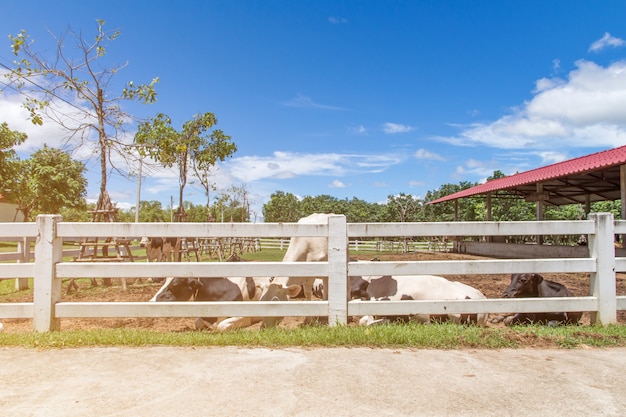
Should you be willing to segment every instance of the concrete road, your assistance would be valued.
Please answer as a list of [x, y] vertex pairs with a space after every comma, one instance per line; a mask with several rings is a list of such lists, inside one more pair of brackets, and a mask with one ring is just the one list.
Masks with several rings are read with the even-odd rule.
[[0, 348], [0, 416], [152, 416], [498, 416], [569, 416], [626, 416], [626, 349], [554, 350], [395, 350], [356, 348], [302, 349], [188, 348], [150, 347], [146, 348], [98, 348], [47, 350], [41, 351], [17, 348]]

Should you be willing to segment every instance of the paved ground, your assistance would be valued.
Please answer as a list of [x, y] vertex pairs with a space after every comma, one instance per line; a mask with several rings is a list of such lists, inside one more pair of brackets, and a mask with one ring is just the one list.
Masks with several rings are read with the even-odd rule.
[[418, 416], [608, 416], [623, 416], [626, 412], [626, 349], [556, 350], [482, 350], [478, 351], [396, 350], [356, 348], [318, 349], [270, 349], [149, 347], [145, 348], [97, 348], [36, 351], [30, 349], [0, 348], [0, 415], [5, 416], [173, 416]]

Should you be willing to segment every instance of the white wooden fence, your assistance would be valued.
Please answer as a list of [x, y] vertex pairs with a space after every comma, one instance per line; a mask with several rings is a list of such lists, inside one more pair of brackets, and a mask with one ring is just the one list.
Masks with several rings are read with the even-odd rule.
[[[617, 310], [626, 310], [626, 296], [616, 296], [615, 271], [626, 272], [626, 258], [615, 258], [614, 234], [626, 234], [626, 221], [615, 221], [610, 213], [597, 213], [582, 221], [409, 223], [347, 223], [343, 215], [330, 215], [328, 224], [271, 223], [264, 224], [218, 223], [63, 223], [59, 215], [41, 215], [35, 223], [0, 223], [0, 239], [36, 238], [34, 263], [0, 263], [0, 278], [34, 278], [33, 303], [0, 303], [0, 318], [32, 318], [34, 330], [41, 332], [60, 329], [60, 318], [243, 316], [328, 316], [330, 325], [347, 323], [347, 316], [424, 314], [577, 311], [591, 311], [592, 322], [606, 324], [616, 322]], [[111, 236], [133, 238], [141, 236], [254, 237], [273, 237], [298, 236], [327, 237], [329, 242], [328, 262], [245, 262], [241, 263], [209, 262], [136, 263], [128, 262], [62, 262], [62, 242], [65, 237]], [[100, 278], [139, 278], [168, 276], [191, 277], [248, 276], [313, 276], [328, 277], [329, 301], [253, 302], [188, 302], [184, 303], [118, 302], [61, 302], [61, 280], [67, 278], [95, 277]], [[351, 275], [476, 274], [508, 274], [526, 272], [551, 273], [590, 273], [590, 296], [581, 297], [525, 299], [448, 300], [377, 302], [347, 301], [347, 277]], [[558, 234], [588, 234], [589, 256], [584, 258], [550, 259], [518, 259], [376, 262], [348, 262], [348, 249], [349, 238], [454, 236], [551, 235]]]

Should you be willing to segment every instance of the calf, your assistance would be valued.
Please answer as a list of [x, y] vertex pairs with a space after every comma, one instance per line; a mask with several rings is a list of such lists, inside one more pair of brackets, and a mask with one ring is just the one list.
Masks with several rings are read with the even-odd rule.
[[[544, 279], [540, 274], [534, 273], [525, 273], [523, 274], [512, 274], [510, 283], [503, 294], [505, 298], [557, 297], [569, 297], [573, 296], [570, 290], [560, 283]], [[550, 313], [518, 313], [504, 320], [508, 326], [512, 324], [535, 323], [549, 324], [553, 323], [577, 324], [582, 316], [582, 312], [554, 312]]]
[[172, 260], [172, 255], [174, 255], [174, 260], [179, 261], [179, 255], [181, 242], [181, 238], [171, 237], [164, 238], [160, 237], [143, 237], [140, 242], [140, 246], [146, 248], [146, 253], [148, 262], [162, 262], [160, 261], [168, 262]]

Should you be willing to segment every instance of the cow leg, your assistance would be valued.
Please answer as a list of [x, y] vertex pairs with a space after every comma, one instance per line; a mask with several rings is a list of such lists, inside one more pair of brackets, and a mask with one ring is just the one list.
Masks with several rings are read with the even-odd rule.
[[216, 330], [220, 331], [224, 331], [246, 327], [253, 325], [252, 318], [248, 317], [230, 317], [220, 321], [217, 325]]
[[533, 322], [535, 318], [533, 314], [519, 313], [516, 314], [505, 318], [504, 323], [504, 324], [508, 326], [518, 324], [529, 324]]
[[215, 323], [217, 319], [213, 317], [209, 318], [204, 317], [206, 318], [198, 317], [195, 322], [195, 326], [196, 330], [202, 330], [206, 329], [211, 330], [215, 328]]

